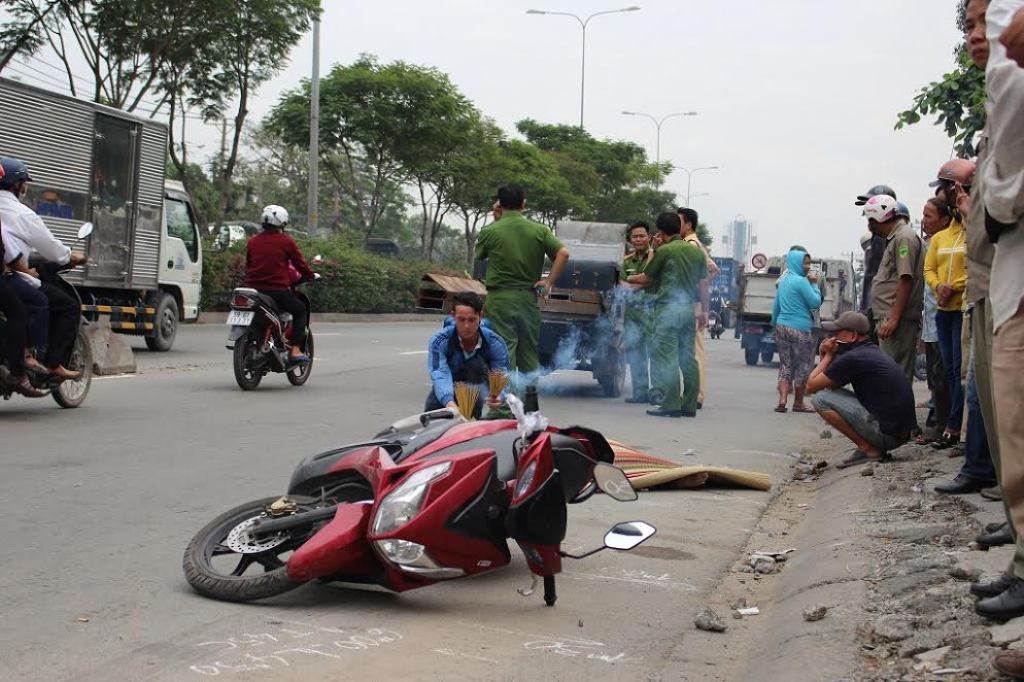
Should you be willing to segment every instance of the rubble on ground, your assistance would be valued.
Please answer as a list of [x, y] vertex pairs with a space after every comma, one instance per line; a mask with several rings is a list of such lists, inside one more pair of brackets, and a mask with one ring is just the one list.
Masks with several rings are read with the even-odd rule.
[[697, 629], [712, 632], [725, 632], [727, 627], [725, 622], [721, 616], [712, 608], [706, 607], [697, 615], [694, 622]]

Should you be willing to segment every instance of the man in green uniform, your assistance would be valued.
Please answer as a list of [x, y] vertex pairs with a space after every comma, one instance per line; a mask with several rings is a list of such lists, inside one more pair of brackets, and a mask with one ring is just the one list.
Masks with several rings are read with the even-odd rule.
[[[664, 417], [696, 417], [699, 388], [699, 371], [695, 354], [696, 318], [693, 305], [699, 300], [699, 283], [708, 276], [705, 259], [700, 249], [680, 238], [681, 220], [675, 212], [664, 212], [657, 217], [656, 251], [643, 273], [630, 276], [626, 281], [652, 289], [654, 300], [654, 331], [651, 364], [655, 398], [661, 398], [660, 408], [646, 411], [648, 415]], [[680, 369], [683, 375], [683, 393], [680, 392]]]
[[[649, 365], [650, 353], [649, 348], [652, 334], [651, 315], [652, 304], [648, 293], [637, 287], [625, 287], [623, 344], [630, 369], [632, 388], [632, 396], [625, 399], [626, 403], [649, 403]], [[646, 221], [636, 221], [627, 228], [627, 237], [634, 251], [625, 257], [620, 267], [620, 280], [624, 282], [631, 276], [643, 272], [653, 253], [650, 247], [650, 226]]]
[[[513, 388], [521, 398], [526, 384], [535, 382], [539, 363], [538, 350], [541, 320], [537, 296], [546, 296], [564, 268], [569, 257], [569, 251], [547, 226], [526, 219], [522, 214], [525, 204], [523, 189], [517, 185], [509, 184], [498, 189], [498, 200], [502, 213], [500, 219], [480, 232], [476, 245], [476, 259], [487, 259], [485, 315], [494, 331], [504, 339], [508, 348], [511, 369], [519, 375], [514, 381]], [[553, 261], [547, 279], [541, 279], [545, 255]]]

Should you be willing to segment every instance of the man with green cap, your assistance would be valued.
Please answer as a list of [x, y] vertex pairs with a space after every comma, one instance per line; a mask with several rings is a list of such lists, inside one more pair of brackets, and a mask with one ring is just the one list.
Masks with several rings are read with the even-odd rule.
[[[649, 293], [638, 287], [626, 286], [624, 296], [624, 319], [623, 344], [630, 369], [632, 388], [632, 396], [624, 400], [628, 403], [649, 403], [649, 373], [650, 347], [652, 332], [651, 316], [652, 306]], [[627, 228], [627, 238], [633, 248], [632, 252], [624, 258], [620, 267], [620, 280], [624, 282], [632, 275], [642, 273], [653, 255], [653, 250], [650, 246], [651, 237], [649, 224], [644, 221], [636, 221]]]
[[[510, 368], [520, 376], [514, 380], [513, 389], [521, 398], [525, 383], [532, 383], [539, 364], [538, 350], [541, 321], [537, 295], [546, 296], [569, 260], [569, 251], [547, 226], [529, 220], [521, 214], [525, 206], [524, 190], [516, 184], [508, 184], [498, 189], [498, 202], [501, 209], [501, 218], [480, 232], [476, 245], [476, 259], [487, 259], [485, 316], [489, 321], [492, 329], [504, 339], [508, 348]], [[545, 257], [551, 258], [552, 266], [546, 279], [541, 279]]]
[[[656, 219], [658, 234], [655, 240], [655, 254], [643, 272], [627, 278], [627, 282], [646, 287], [654, 293], [654, 330], [651, 362], [655, 399], [660, 398], [660, 408], [646, 411], [649, 415], [663, 417], [696, 417], [699, 388], [699, 372], [695, 352], [696, 318], [693, 305], [699, 300], [700, 282], [708, 277], [705, 259], [700, 249], [680, 238], [681, 219], [675, 212], [663, 212]], [[680, 369], [683, 375], [683, 392], [680, 391]]]

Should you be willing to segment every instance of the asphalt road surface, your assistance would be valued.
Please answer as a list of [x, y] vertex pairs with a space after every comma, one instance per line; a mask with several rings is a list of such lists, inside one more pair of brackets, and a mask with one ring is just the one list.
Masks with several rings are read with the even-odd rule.
[[[516, 548], [512, 565], [499, 572], [400, 594], [317, 583], [260, 604], [233, 605], [194, 595], [182, 576], [181, 557], [189, 538], [213, 516], [242, 502], [283, 492], [294, 464], [306, 455], [367, 437], [401, 416], [419, 411], [429, 388], [424, 347], [436, 321], [318, 325], [316, 366], [306, 387], [292, 388], [281, 375], [269, 375], [257, 391], [244, 393], [235, 386], [221, 325], [183, 327], [172, 353], [152, 354], [135, 342], [139, 374], [97, 379], [83, 407], [63, 411], [51, 401], [16, 399], [0, 404], [0, 510], [4, 555], [0, 571], [0, 678], [7, 680], [135, 680], [478, 679], [482, 680], [703, 679], [675, 647], [693, 634], [693, 617], [741, 547], [772, 494], [728, 489], [644, 493], [635, 503], [615, 503], [600, 495], [571, 508], [567, 549], [593, 546], [616, 521], [644, 519], [658, 527], [657, 535], [632, 553], [603, 552], [580, 562], [566, 561], [555, 608], [544, 607], [540, 592], [526, 599], [515, 590], [530, 583], [530, 574]], [[789, 469], [790, 453], [815, 438], [821, 426], [815, 415], [773, 413], [775, 369], [746, 367], [736, 341], [708, 339], [709, 377], [705, 408], [696, 419], [664, 420], [646, 416], [642, 407], [603, 397], [589, 374], [560, 371], [542, 382], [541, 407], [556, 425], [582, 424], [598, 428], [607, 436], [681, 462], [718, 464], [767, 472], [778, 481]]]

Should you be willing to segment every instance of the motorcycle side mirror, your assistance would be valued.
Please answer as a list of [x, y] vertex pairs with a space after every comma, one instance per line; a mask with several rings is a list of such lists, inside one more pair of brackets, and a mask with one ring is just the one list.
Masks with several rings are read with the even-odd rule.
[[626, 475], [619, 467], [600, 461], [594, 468], [594, 479], [598, 487], [606, 494], [618, 501], [634, 501], [638, 499], [638, 495]]
[[607, 532], [604, 539], [605, 547], [620, 551], [628, 551], [640, 545], [656, 533], [656, 528], [643, 521], [631, 521], [617, 524]]
[[81, 241], [93, 233], [94, 227], [91, 222], [86, 222], [81, 225], [77, 233], [77, 238]]

